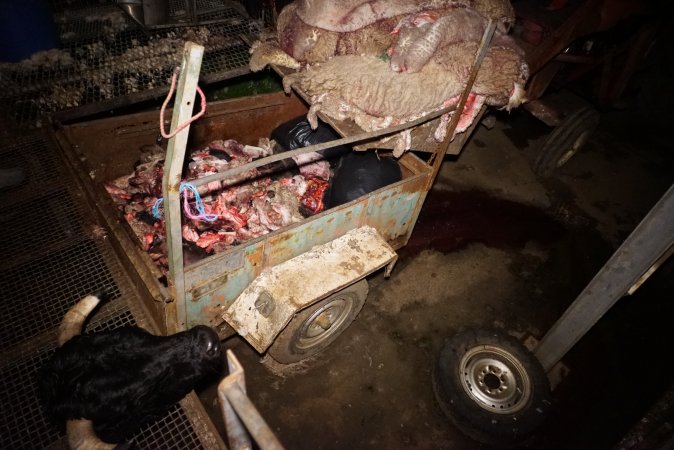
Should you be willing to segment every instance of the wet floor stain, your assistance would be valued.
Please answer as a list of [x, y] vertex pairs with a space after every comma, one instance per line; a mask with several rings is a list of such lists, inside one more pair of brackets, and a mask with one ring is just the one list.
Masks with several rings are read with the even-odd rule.
[[479, 243], [498, 248], [515, 248], [524, 246], [528, 241], [532, 240], [545, 244], [553, 243], [563, 237], [565, 232], [564, 226], [544, 211], [533, 206], [498, 198], [481, 191], [460, 191], [430, 190], [409, 242], [402, 252], [412, 254], [425, 249], [433, 249], [443, 252], [457, 251], [473, 243]]

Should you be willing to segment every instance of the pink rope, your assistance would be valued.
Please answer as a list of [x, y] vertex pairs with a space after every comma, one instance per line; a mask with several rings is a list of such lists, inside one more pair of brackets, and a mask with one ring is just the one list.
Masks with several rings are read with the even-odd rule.
[[174, 93], [177, 77], [180, 71], [180, 67], [176, 67], [173, 74], [169, 93], [162, 106], [160, 113], [160, 131], [163, 138], [168, 139], [173, 137], [193, 122], [203, 116], [206, 111], [206, 99], [204, 94], [197, 84], [196, 89], [200, 96], [201, 100], [201, 111], [184, 123], [180, 125], [172, 132], [167, 134], [164, 128], [164, 114], [167, 106]]
[[201, 221], [207, 221], [211, 222], [217, 219], [219, 215], [205, 213], [193, 212], [188, 200], [188, 193], [187, 189], [183, 189], [183, 209], [185, 214], [189, 219]]
[[[194, 220], [212, 222], [218, 219], [219, 215], [206, 213], [204, 204], [196, 187], [186, 182], [182, 182], [180, 187], [183, 197], [183, 209], [186, 216], [190, 219]], [[193, 212], [188, 199], [190, 196], [190, 192], [195, 202], [196, 212]]]

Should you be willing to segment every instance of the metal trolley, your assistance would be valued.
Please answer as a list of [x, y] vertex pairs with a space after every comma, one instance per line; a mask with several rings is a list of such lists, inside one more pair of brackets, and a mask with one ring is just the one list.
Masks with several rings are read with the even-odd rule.
[[[148, 112], [69, 125], [57, 125], [53, 136], [79, 176], [97, 213], [110, 230], [114, 243], [144, 292], [144, 305], [162, 332], [171, 333], [199, 324], [214, 326], [224, 339], [238, 332], [260, 353], [268, 351], [281, 362], [293, 362], [318, 352], [331, 343], [355, 318], [367, 295], [367, 276], [384, 267], [389, 275], [397, 258], [395, 251], [407, 243], [426, 196], [439, 170], [445, 154], [459, 152], [472, 129], [452, 139], [460, 114], [453, 114], [445, 142], [426, 150], [427, 161], [409, 151], [399, 159], [403, 179], [343, 205], [329, 209], [299, 222], [246, 242], [190, 265], [185, 265], [182, 250], [179, 186], [187, 141], [192, 146], [204, 145], [214, 139], [234, 139], [243, 143], [255, 142], [280, 124], [307, 111], [307, 105], [297, 94], [287, 95], [278, 93], [212, 103], [205, 116], [170, 139], [167, 152], [163, 185], [169, 257], [168, 285], [161, 283], [161, 274], [147, 255], [141, 251], [129, 226], [121, 221], [102, 184], [124, 174], [138, 158], [138, 150], [142, 145], [155, 143], [158, 113]], [[173, 128], [191, 117], [203, 48], [189, 42], [185, 48], [177, 98], [173, 112]], [[372, 141], [373, 135], [354, 129], [352, 124], [335, 122], [324, 118], [346, 138], [263, 158], [225, 172], [196, 180], [194, 184], [202, 184], [296, 155], [335, 145]], [[494, 29], [493, 22], [487, 29], [469, 80], [458, 106], [462, 111]], [[380, 131], [379, 135], [389, 134], [436, 119], [450, 110], [442, 110], [410, 123]]]

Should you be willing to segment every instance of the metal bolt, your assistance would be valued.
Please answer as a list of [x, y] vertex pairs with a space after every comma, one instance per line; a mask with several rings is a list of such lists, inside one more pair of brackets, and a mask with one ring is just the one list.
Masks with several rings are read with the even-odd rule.
[[275, 307], [274, 299], [268, 292], [264, 291], [259, 294], [257, 299], [254, 304], [259, 313], [264, 317], [269, 317], [273, 311]]
[[328, 314], [321, 314], [320, 316], [316, 318], [314, 322], [324, 330], [326, 330], [330, 329], [333, 324], [332, 323]]

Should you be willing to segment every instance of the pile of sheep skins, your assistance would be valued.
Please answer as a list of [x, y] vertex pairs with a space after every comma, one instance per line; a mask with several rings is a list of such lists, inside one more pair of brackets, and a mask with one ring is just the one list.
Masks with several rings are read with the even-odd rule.
[[[351, 119], [368, 132], [413, 120], [433, 111], [456, 103], [466, 83], [482, 36], [489, 20], [497, 21], [497, 29], [472, 90], [475, 98], [462, 113], [462, 118], [456, 131], [461, 132], [467, 128], [484, 104], [508, 109], [519, 106], [525, 99], [524, 87], [528, 77], [528, 71], [523, 52], [506, 33], [514, 21], [513, 9], [508, 0], [434, 0], [422, 2], [412, 0], [376, 1], [350, 0], [335, 2], [324, 0], [296, 0], [281, 11], [277, 23], [277, 35], [259, 40], [253, 45], [250, 66], [255, 72], [270, 64], [294, 68], [296, 72], [285, 77], [284, 85], [287, 90], [294, 86], [311, 97], [312, 105], [308, 119], [315, 124], [315, 114], [319, 111], [336, 120]], [[395, 146], [398, 155], [409, 148], [409, 134], [402, 133]], [[444, 139], [445, 118], [434, 135], [436, 140]]]

